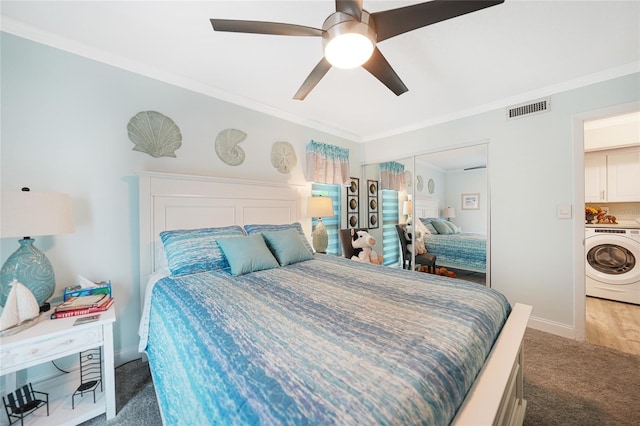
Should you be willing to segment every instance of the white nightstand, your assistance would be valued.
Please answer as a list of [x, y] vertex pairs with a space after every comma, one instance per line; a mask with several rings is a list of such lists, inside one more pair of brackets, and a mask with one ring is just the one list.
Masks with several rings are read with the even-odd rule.
[[[49, 392], [49, 407], [50, 415], [46, 417], [46, 408], [42, 408], [25, 418], [25, 425], [75, 425], [105, 413], [108, 420], [115, 416], [115, 382], [113, 336], [113, 324], [116, 319], [114, 306], [107, 311], [102, 312], [98, 321], [76, 326], [72, 326], [77, 317], [50, 320], [48, 316], [52, 311], [45, 313], [47, 317], [35, 326], [14, 335], [0, 338], [0, 375], [7, 375], [7, 392], [15, 391], [15, 373], [20, 370], [93, 348], [102, 346], [103, 370], [103, 392], [98, 388], [95, 405], [90, 394], [80, 400], [76, 399], [76, 406], [73, 410], [71, 396], [79, 384], [79, 372], [63, 375], [42, 383], [34, 383], [34, 390]], [[1, 424], [9, 424], [3, 406], [0, 415], [2, 419]]]

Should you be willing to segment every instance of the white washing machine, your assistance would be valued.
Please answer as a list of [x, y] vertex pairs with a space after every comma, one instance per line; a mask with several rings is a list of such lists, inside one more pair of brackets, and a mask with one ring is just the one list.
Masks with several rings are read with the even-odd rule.
[[640, 304], [640, 229], [597, 227], [585, 229], [586, 277], [586, 295], [635, 304]]

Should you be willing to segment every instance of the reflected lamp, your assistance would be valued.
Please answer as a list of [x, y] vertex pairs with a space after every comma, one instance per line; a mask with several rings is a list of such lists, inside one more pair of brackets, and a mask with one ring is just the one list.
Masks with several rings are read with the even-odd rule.
[[15, 279], [28, 288], [34, 295], [40, 307], [52, 296], [55, 289], [55, 279], [53, 267], [43, 252], [35, 246], [33, 236], [47, 236], [74, 232], [74, 227], [70, 199], [68, 194], [33, 192], [26, 188], [19, 192], [2, 192], [0, 215], [0, 238], [10, 238], [23, 237], [19, 242], [19, 248], [9, 256], [0, 271], [0, 306], [4, 306], [11, 288], [11, 282]]
[[450, 222], [451, 218], [456, 218], [455, 213], [455, 209], [452, 207], [446, 207], [443, 211], [443, 217], [446, 217]]
[[334, 212], [332, 198], [319, 196], [317, 197], [312, 197], [308, 199], [307, 214], [309, 216], [318, 218], [318, 222], [312, 234], [312, 243], [315, 251], [321, 253], [326, 253], [328, 245], [328, 235], [322, 221], [322, 217], [330, 217], [334, 216]]

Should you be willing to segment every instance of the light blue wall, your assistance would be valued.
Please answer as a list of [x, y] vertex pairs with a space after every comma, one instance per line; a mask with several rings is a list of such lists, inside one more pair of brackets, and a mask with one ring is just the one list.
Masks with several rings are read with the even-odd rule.
[[[303, 184], [304, 147], [311, 139], [350, 148], [351, 170], [360, 175], [360, 146], [356, 143], [103, 64], [1, 32], [1, 109], [1, 191], [16, 190], [26, 185], [35, 191], [64, 192], [70, 194], [77, 229], [73, 234], [36, 238], [36, 244], [47, 254], [55, 269], [59, 293], [80, 274], [94, 280], [109, 279], [113, 281], [118, 319], [115, 328], [115, 347], [117, 355], [126, 360], [137, 354], [139, 310], [138, 223], [138, 200], [136, 172], [146, 170]], [[172, 118], [181, 129], [184, 145], [176, 152], [177, 158], [153, 158], [147, 154], [135, 151], [127, 133], [127, 123], [137, 112], [154, 109]], [[214, 144], [217, 133], [226, 128], [238, 128], [249, 134], [241, 145], [247, 154], [244, 164], [234, 167], [225, 164], [215, 155]], [[271, 166], [269, 152], [275, 141], [289, 141], [295, 148], [299, 163], [290, 175], [281, 174]], [[4, 261], [17, 247], [17, 239], [2, 239], [0, 262]]]
[[583, 224], [582, 205], [574, 206], [574, 217], [570, 220], [556, 218], [558, 204], [571, 204], [582, 182], [574, 183], [574, 168], [577, 161], [581, 169], [582, 160], [574, 157], [574, 119], [579, 115], [617, 105], [640, 101], [640, 75], [634, 74], [551, 96], [551, 110], [547, 113], [506, 121], [504, 109], [493, 111], [367, 143], [365, 161], [370, 163], [417, 153], [443, 150], [481, 140], [489, 140], [489, 182], [491, 202], [491, 287], [504, 293], [512, 303], [521, 302], [533, 305], [533, 317], [542, 323], [564, 327], [570, 330], [574, 327], [574, 281], [583, 286], [584, 275], [574, 277], [574, 260], [585, 255], [575, 249], [575, 241], [583, 236], [575, 234], [575, 220]]

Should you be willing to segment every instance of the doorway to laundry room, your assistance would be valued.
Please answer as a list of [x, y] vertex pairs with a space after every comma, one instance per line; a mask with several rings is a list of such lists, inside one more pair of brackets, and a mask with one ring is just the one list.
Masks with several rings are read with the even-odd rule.
[[640, 111], [632, 110], [620, 114], [606, 115], [584, 121], [585, 243], [585, 287], [586, 341], [608, 347], [625, 352], [640, 355], [640, 184], [640, 127]]

